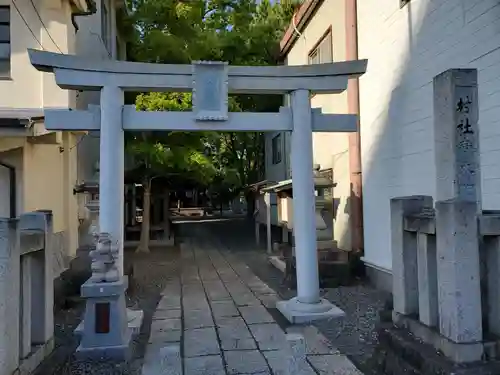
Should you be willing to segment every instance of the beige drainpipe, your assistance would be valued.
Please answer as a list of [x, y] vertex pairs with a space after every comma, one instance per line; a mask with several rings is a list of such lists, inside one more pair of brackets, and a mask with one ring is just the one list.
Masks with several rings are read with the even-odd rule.
[[[352, 250], [356, 253], [362, 253], [364, 249], [363, 226], [362, 187], [362, 174], [361, 159], [360, 138], [359, 119], [358, 121], [358, 130], [352, 133], [348, 133], [349, 141], [349, 160], [351, 191], [350, 215], [351, 229], [351, 242]], [[345, 0], [346, 50], [346, 60], [358, 60], [357, 16], [357, 0]], [[350, 78], [347, 92], [349, 113], [359, 115], [359, 80]]]

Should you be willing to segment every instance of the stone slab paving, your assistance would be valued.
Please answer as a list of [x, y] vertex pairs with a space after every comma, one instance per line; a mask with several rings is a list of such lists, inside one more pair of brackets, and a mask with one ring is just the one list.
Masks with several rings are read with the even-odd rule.
[[[245, 263], [229, 252], [221, 252], [216, 245], [195, 237], [187, 239], [181, 246], [181, 271], [177, 279], [171, 277], [163, 292], [151, 325], [151, 332], [142, 369], [142, 375], [204, 375], [277, 374], [288, 375], [287, 357], [288, 349], [286, 334], [267, 309], [274, 308], [279, 298], [276, 292], [257, 277]], [[304, 336], [307, 361], [302, 362], [299, 374], [304, 375], [315, 374], [362, 375], [348, 359], [337, 351], [315, 327], [290, 327], [287, 333], [299, 332]]]

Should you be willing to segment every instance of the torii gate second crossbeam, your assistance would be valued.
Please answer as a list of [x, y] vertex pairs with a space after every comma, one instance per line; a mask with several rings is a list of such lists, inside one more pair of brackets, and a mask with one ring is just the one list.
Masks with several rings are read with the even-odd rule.
[[[292, 323], [303, 323], [318, 319], [342, 316], [344, 312], [319, 296], [318, 257], [316, 247], [313, 171], [312, 132], [348, 132], [357, 130], [357, 119], [355, 115], [335, 114], [323, 114], [317, 109], [310, 110], [310, 93], [340, 93], [346, 90], [349, 78], [357, 77], [366, 71], [367, 61], [363, 60], [318, 65], [262, 67], [256, 66], [231, 66], [221, 62], [196, 62], [191, 65], [172, 65], [109, 61], [88, 61], [75, 56], [30, 50], [29, 54], [32, 63], [38, 70], [55, 73], [56, 82], [61, 88], [79, 90], [101, 90], [100, 106], [91, 107], [87, 111], [45, 110], [45, 124], [48, 130], [100, 130], [100, 231], [109, 233], [119, 241], [119, 269], [123, 276], [124, 131], [170, 130], [193, 131], [291, 131], [291, 165], [293, 174], [295, 234], [297, 266], [297, 297], [278, 303], [277, 307]], [[133, 106], [124, 106], [124, 91], [193, 91], [193, 112], [137, 112]], [[277, 94], [291, 94], [291, 105], [280, 109], [278, 113], [228, 113], [228, 93]]]

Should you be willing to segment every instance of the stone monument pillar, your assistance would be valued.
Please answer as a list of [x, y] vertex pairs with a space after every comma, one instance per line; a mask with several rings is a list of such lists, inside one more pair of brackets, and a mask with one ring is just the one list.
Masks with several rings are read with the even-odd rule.
[[[473, 69], [453, 69], [445, 72], [434, 78], [434, 121], [436, 178], [436, 234], [439, 319], [439, 330], [442, 335], [457, 344], [467, 344], [480, 342], [483, 338], [481, 300], [479, 246], [477, 215], [481, 210], [481, 186], [479, 148], [477, 71]], [[483, 348], [477, 346], [469, 348], [469, 355], [480, 360]]]

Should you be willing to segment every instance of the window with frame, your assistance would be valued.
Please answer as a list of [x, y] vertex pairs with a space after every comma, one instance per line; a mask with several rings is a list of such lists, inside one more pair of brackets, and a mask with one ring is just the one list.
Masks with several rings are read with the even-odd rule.
[[329, 63], [333, 62], [333, 49], [332, 34], [331, 29], [328, 29], [326, 33], [322, 37], [313, 49], [309, 52], [309, 64], [316, 64]]
[[279, 134], [272, 138], [272, 164], [278, 164], [281, 162], [282, 156], [282, 147], [281, 134]]
[[11, 64], [10, 60], [11, 54], [10, 31], [10, 6], [0, 6], [0, 77], [10, 77]]

